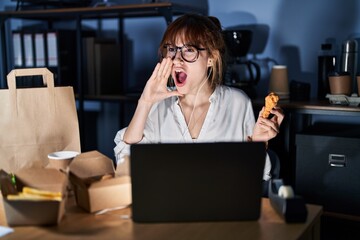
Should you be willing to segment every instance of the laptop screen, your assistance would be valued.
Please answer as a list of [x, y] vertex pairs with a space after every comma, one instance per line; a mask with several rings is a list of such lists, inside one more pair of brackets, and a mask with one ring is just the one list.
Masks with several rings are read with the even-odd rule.
[[260, 214], [262, 190], [262, 180], [265, 161], [265, 144], [258, 142], [220, 142], [216, 143], [138, 144], [131, 146], [131, 162], [130, 166], [132, 182], [132, 216], [135, 222], [176, 222], [199, 221], [218, 221], [257, 220]]

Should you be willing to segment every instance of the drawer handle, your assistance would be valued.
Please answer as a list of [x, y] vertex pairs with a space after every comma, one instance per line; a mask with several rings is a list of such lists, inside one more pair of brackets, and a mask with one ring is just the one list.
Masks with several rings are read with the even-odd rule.
[[346, 167], [346, 157], [345, 155], [337, 154], [329, 154], [329, 165], [332, 167]]

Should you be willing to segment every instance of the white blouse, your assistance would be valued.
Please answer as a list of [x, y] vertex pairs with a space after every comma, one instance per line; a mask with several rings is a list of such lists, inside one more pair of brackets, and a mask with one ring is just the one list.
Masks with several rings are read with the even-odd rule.
[[[209, 98], [210, 106], [199, 135], [197, 139], [192, 139], [186, 123], [185, 118], [181, 110], [178, 97], [170, 97], [154, 105], [149, 114], [145, 127], [143, 137], [140, 143], [178, 143], [209, 142], [246, 141], [248, 136], [252, 136], [252, 132], [255, 124], [255, 119], [251, 102], [247, 95], [241, 90], [224, 86], [218, 86]], [[130, 155], [130, 146], [123, 141], [123, 138], [126, 128], [117, 132], [114, 140], [116, 144], [114, 150], [117, 164], [121, 163], [125, 155]], [[267, 155], [264, 171], [263, 179], [268, 181], [271, 177], [270, 175], [271, 163]]]

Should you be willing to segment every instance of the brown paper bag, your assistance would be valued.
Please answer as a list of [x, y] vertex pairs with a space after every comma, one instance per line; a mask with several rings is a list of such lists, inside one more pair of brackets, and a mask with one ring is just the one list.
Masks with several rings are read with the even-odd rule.
[[[44, 68], [14, 69], [7, 75], [7, 81], [9, 89], [1, 89], [0, 92], [0, 158], [0, 168], [8, 172], [13, 172], [21, 168], [37, 166], [46, 166], [48, 162], [47, 154], [55, 151], [68, 150], [80, 152], [80, 141], [78, 121], [74, 93], [72, 87], [55, 87], [53, 75], [48, 69]], [[15, 76], [32, 76], [34, 75], [42, 75], [44, 83], [47, 87], [33, 88], [16, 88]]]

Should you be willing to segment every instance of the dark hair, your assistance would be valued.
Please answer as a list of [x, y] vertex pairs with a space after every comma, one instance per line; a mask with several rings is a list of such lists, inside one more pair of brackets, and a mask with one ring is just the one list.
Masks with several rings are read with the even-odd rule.
[[163, 57], [163, 46], [166, 44], [171, 44], [175, 45], [176, 38], [180, 36], [183, 38], [184, 42], [198, 47], [202, 47], [207, 49], [209, 56], [213, 61], [213, 65], [208, 68], [210, 85], [213, 89], [222, 82], [224, 63], [223, 55], [225, 52], [225, 44], [223, 39], [222, 30], [220, 22], [216, 17], [210, 16], [204, 16], [190, 13], [182, 16], [173, 21], [168, 27], [164, 34], [164, 35], [159, 47], [159, 55]]

